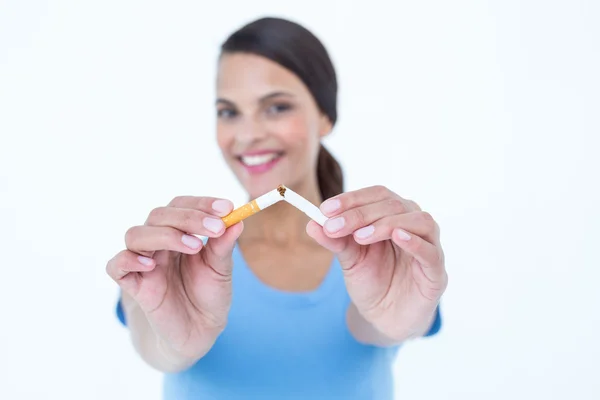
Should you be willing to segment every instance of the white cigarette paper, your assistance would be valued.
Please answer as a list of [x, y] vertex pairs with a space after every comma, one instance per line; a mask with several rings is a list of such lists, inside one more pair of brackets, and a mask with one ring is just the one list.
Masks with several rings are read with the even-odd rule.
[[285, 186], [285, 192], [283, 195], [283, 200], [284, 200], [298, 209], [304, 213], [310, 218], [322, 226], [328, 218], [321, 212], [319, 208], [300, 195]]
[[285, 201], [304, 213], [310, 218], [323, 226], [327, 218], [321, 212], [318, 207], [313, 204], [306, 199], [287, 187], [280, 185], [280, 186], [237, 208], [222, 219], [227, 228], [281, 201]]
[[277, 188], [276, 188], [255, 199], [256, 202], [261, 211], [272, 205], [280, 201], [285, 200], [281, 196]]

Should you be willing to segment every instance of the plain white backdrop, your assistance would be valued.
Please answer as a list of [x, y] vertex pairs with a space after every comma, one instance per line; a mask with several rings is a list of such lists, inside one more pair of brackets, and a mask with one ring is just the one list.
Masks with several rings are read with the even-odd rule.
[[599, 211], [600, 57], [600, 1], [462, 1], [388, 2], [315, 1], [287, 2], [265, 0], [217, 2], [181, 1], [0, 1], [0, 399], [160, 399], [161, 377], [138, 359], [113, 312], [118, 289], [105, 273], [106, 262], [122, 248], [126, 228], [143, 222], [148, 212], [179, 194], [224, 196], [241, 205], [245, 195], [221, 160], [214, 137], [214, 77], [219, 45], [231, 31], [252, 19], [267, 15], [290, 17], [314, 31], [328, 47], [338, 71], [340, 84], [339, 123], [327, 143], [344, 167], [348, 191], [380, 183], [415, 201], [435, 216], [441, 226], [450, 282], [442, 304], [445, 325], [437, 337], [410, 342], [401, 351], [396, 365], [397, 399], [600, 399]]

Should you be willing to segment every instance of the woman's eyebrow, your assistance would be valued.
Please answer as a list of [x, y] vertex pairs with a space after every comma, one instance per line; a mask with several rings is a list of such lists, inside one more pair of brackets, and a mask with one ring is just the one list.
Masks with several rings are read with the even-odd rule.
[[233, 102], [229, 100], [221, 98], [217, 98], [216, 102], [214, 103], [217, 104], [222, 103], [229, 106], [233, 107], [235, 106]]
[[[291, 98], [296, 97], [291, 93], [283, 91], [275, 91], [262, 96], [259, 100], [260, 103], [263, 103], [273, 98], [280, 97], [289, 97]], [[235, 107], [235, 103], [233, 101], [223, 98], [217, 98], [216, 103], [216, 105], [220, 103], [231, 107]]]
[[295, 96], [291, 93], [283, 91], [276, 91], [271, 93], [270, 93], [261, 97], [259, 101], [261, 102], [261, 103], [276, 97], [293, 97]]

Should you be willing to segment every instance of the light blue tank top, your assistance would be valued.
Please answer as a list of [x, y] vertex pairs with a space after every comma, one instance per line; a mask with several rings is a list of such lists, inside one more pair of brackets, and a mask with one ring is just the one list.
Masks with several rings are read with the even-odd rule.
[[[210, 351], [198, 362], [186, 371], [164, 375], [164, 400], [211, 399], [219, 400], [256, 399], [369, 399], [386, 400], [394, 398], [392, 370], [398, 347], [384, 348], [360, 344], [349, 333], [345, 321], [346, 311], [350, 301], [345, 286], [339, 262], [335, 259], [322, 284], [314, 291], [299, 293], [284, 292], [266, 285], [250, 270], [237, 246], [233, 254], [233, 297], [227, 326]], [[433, 335], [439, 330], [441, 322], [439, 313], [428, 335]], [[125, 323], [120, 305], [116, 309], [121, 321]]]

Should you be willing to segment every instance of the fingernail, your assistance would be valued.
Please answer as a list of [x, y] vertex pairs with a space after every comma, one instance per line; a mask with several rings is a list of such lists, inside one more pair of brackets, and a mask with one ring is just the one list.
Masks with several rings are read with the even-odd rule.
[[138, 261], [143, 265], [147, 266], [151, 266], [153, 262], [154, 261], [150, 258], [143, 256], [138, 256]]
[[204, 218], [203, 223], [204, 227], [210, 231], [214, 233], [219, 233], [224, 226], [223, 220], [212, 218], [208, 218]]
[[374, 226], [370, 225], [371, 226], [364, 227], [360, 229], [355, 232], [355, 236], [360, 239], [365, 239], [371, 236], [375, 230]]
[[182, 242], [188, 247], [194, 249], [198, 249], [202, 243], [201, 240], [195, 237], [190, 235], [184, 234], [182, 237]]
[[321, 205], [321, 209], [325, 214], [329, 214], [333, 213], [338, 210], [341, 206], [341, 202], [339, 200], [335, 199], [331, 199], [326, 201]]
[[397, 230], [396, 228], [397, 235], [400, 240], [407, 241], [411, 239], [411, 237], [408, 233], [403, 230], [398, 228]]
[[331, 233], [337, 232], [338, 231], [343, 228], [345, 222], [343, 217], [338, 217], [336, 218], [327, 220], [325, 224], [325, 229]]
[[233, 206], [231, 202], [227, 200], [219, 199], [220, 200], [215, 200], [212, 205], [212, 208], [220, 214], [224, 216], [228, 214], [233, 208]]

